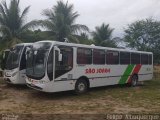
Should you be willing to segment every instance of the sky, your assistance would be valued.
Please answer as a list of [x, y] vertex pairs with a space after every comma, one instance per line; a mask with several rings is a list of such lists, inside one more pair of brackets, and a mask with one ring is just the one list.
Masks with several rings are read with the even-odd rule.
[[[99, 26], [103, 23], [108, 24], [110, 24], [110, 27], [115, 29], [113, 35], [113, 37], [119, 37], [123, 36], [124, 32], [123, 32], [127, 25], [137, 20], [145, 19], [151, 17], [157, 20], [160, 20], [160, 0], [68, 0], [68, 2], [68, 3], [73, 4], [74, 4], [74, 10], [78, 12], [80, 15], [77, 20], [76, 23], [87, 25], [91, 31], [95, 30], [95, 26]], [[31, 6], [27, 21], [30, 21], [36, 19], [44, 19], [44, 16], [41, 15], [42, 11], [43, 10], [52, 8], [54, 4], [55, 5], [58, 0], [21, 0], [20, 3], [21, 8], [23, 9], [27, 6], [29, 5]], [[8, 3], [11, 0], [7, 0]], [[63, 0], [63, 1], [67, 1], [67, 0]]]

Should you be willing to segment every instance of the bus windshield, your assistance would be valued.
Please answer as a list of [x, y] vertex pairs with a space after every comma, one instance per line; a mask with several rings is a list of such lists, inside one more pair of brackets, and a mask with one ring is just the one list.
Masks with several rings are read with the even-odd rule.
[[14, 49], [13, 47], [9, 53], [6, 64], [6, 68], [7, 70], [11, 70], [17, 68], [18, 68], [21, 54], [22, 50], [24, 46], [22, 45], [18, 45], [14, 47]]
[[41, 42], [39, 43], [35, 43], [32, 47], [27, 53], [27, 64], [26, 75], [32, 78], [41, 79], [45, 74], [45, 67], [46, 59], [48, 55], [51, 45], [51, 43], [45, 42]]
[[2, 69], [2, 70], [6, 69], [6, 64], [7, 60], [10, 50], [8, 49], [6, 50], [4, 50], [2, 54], [1, 63], [1, 65], [0, 65]]

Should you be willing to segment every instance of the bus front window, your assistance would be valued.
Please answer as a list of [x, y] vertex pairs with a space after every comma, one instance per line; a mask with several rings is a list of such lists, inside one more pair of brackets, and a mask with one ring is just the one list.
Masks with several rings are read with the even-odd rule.
[[9, 53], [6, 64], [6, 68], [7, 70], [11, 70], [17, 68], [18, 68], [20, 59], [20, 57], [23, 47], [23, 45], [19, 45], [15, 47], [9, 52]]
[[48, 55], [50, 47], [51, 47], [51, 44], [47, 42], [41, 42], [43, 43], [39, 42], [41, 43], [35, 43], [31, 49], [29, 49], [31, 50], [27, 52], [29, 52], [27, 55], [27, 67], [26, 72], [27, 76], [32, 78], [39, 79], [43, 78], [45, 74], [45, 65], [47, 60], [46, 59]]
[[0, 67], [1, 65], [2, 70], [6, 69], [6, 64], [8, 56], [10, 52], [9, 48], [8, 50], [3, 51], [2, 56], [1, 63]]

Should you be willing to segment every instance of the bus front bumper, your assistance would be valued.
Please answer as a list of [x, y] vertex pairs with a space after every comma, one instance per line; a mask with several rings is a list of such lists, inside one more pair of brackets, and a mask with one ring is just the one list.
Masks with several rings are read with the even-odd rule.
[[19, 73], [18, 75], [17, 69], [13, 69], [15, 70], [4, 70], [4, 81], [6, 81], [8, 83], [14, 84], [18, 84], [18, 79]]
[[39, 83], [39, 81], [35, 80], [33, 80], [27, 77], [26, 80], [26, 85], [31, 88], [36, 90], [45, 92], [43, 88], [44, 88], [45, 84]]
[[27, 83], [27, 86], [36, 90], [43, 91], [43, 88], [36, 86], [37, 85]]

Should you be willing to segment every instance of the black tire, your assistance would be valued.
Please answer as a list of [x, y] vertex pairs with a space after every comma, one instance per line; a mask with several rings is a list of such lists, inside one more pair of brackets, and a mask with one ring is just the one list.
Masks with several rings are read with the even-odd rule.
[[131, 79], [131, 84], [130, 82], [131, 87], [136, 87], [138, 84], [138, 76], [137, 75], [133, 75]]
[[81, 79], [77, 80], [77, 81], [75, 85], [75, 93], [78, 94], [82, 94], [87, 92], [88, 90], [88, 85], [86, 80], [84, 79]]

